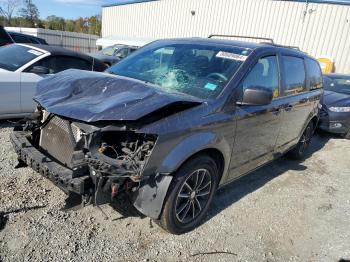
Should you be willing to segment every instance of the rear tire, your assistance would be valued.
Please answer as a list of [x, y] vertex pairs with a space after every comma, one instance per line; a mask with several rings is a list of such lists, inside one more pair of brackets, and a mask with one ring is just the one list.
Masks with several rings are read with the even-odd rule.
[[173, 234], [182, 234], [190, 231], [199, 226], [202, 222], [212, 201], [215, 192], [217, 188], [219, 179], [217, 165], [213, 159], [206, 155], [198, 155], [187, 162], [177, 171], [170, 187], [168, 193], [160, 219], [157, 223], [165, 230]]
[[310, 122], [304, 131], [298, 143], [295, 148], [288, 152], [287, 156], [292, 159], [299, 160], [303, 159], [305, 155], [305, 153], [309, 146], [311, 142], [314, 131], [314, 126], [313, 122]]

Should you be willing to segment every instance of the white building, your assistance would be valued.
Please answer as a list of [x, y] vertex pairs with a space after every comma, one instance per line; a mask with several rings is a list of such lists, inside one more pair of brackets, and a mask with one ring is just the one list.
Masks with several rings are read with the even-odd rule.
[[115, 5], [103, 6], [102, 17], [102, 37], [112, 36], [158, 38], [185, 37], [206, 37], [212, 34], [222, 34], [269, 37], [279, 44], [297, 46], [302, 50], [318, 58], [326, 56], [334, 59], [335, 72], [350, 73], [350, 0], [303, 0], [290, 1], [272, 0], [118, 0]]

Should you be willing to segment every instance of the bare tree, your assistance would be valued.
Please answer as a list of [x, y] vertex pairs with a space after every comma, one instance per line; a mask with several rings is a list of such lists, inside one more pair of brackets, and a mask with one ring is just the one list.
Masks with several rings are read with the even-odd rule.
[[0, 0], [0, 15], [5, 17], [9, 25], [11, 24], [12, 18], [15, 11], [19, 6], [22, 2], [21, 0]]

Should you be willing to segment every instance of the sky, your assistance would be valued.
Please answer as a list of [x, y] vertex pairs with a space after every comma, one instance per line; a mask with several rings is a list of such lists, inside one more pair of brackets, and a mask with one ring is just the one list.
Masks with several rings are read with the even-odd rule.
[[101, 12], [101, 6], [107, 4], [112, 4], [118, 1], [115, 0], [32, 0], [37, 6], [39, 10], [40, 14], [40, 18], [45, 18], [50, 15], [54, 15], [66, 18], [71, 18], [86, 17], [98, 14]]

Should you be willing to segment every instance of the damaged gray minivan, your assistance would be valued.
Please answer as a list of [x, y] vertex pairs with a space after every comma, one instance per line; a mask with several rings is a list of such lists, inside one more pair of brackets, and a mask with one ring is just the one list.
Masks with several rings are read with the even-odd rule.
[[19, 158], [18, 167], [29, 166], [49, 179], [70, 196], [79, 196], [84, 204], [102, 204], [116, 201], [122, 204], [128, 201], [142, 214], [153, 219], [166, 230], [175, 234], [185, 233], [197, 227], [205, 217], [216, 189], [287, 153], [294, 158], [302, 158], [309, 144], [318, 120], [319, 102], [322, 91], [322, 80], [320, 68], [317, 61], [300, 51], [272, 44], [259, 44], [226, 40], [192, 38], [156, 41], [137, 51], [103, 73], [68, 70], [40, 82], [35, 100], [39, 105], [34, 115], [15, 128], [10, 137]]

